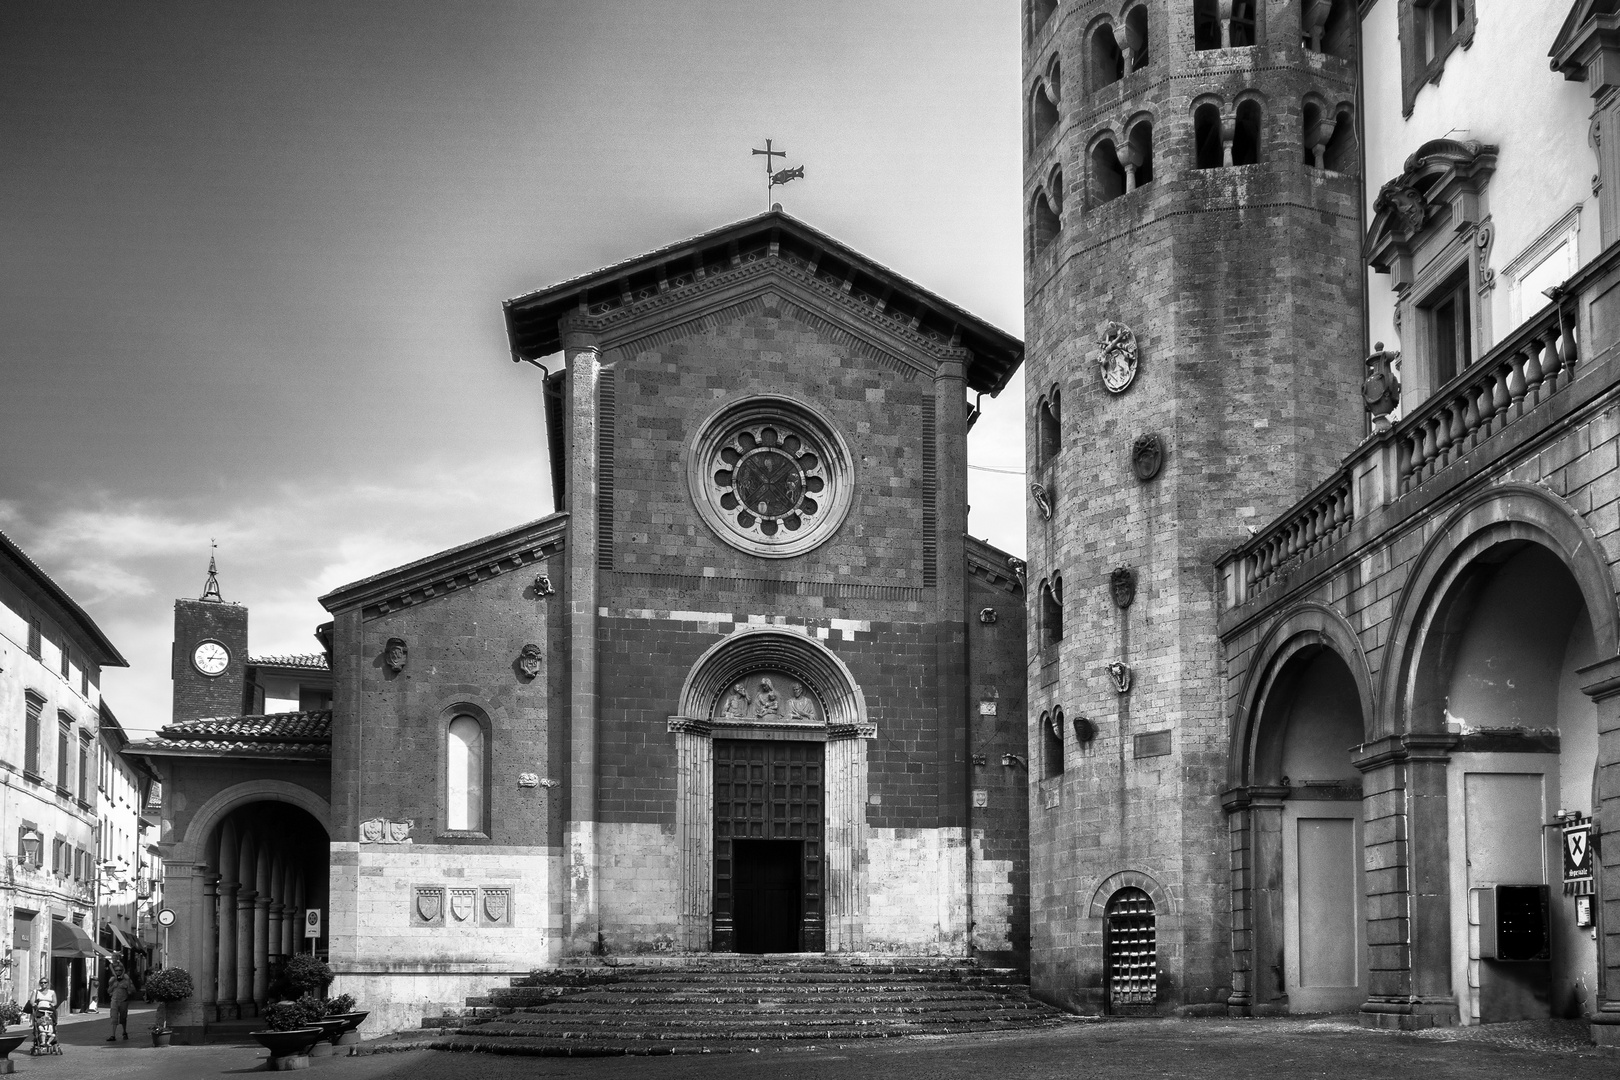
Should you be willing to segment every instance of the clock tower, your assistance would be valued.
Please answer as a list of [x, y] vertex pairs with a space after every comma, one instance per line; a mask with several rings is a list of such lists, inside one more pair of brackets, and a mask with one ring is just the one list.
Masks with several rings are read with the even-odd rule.
[[220, 592], [215, 559], [211, 556], [207, 580], [201, 598], [176, 600], [172, 666], [173, 690], [173, 721], [178, 722], [207, 717], [240, 715], [244, 706], [248, 632], [248, 612], [245, 607], [224, 602]]

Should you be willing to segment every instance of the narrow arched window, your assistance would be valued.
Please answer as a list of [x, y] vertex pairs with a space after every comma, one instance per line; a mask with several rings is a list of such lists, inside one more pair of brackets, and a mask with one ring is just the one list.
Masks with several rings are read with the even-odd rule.
[[1032, 144], [1038, 144], [1047, 137], [1058, 122], [1059, 116], [1056, 105], [1048, 94], [1044, 84], [1037, 83], [1031, 99]]
[[1230, 47], [1242, 47], [1254, 45], [1256, 41], [1255, 5], [1254, 0], [1233, 0], [1231, 10], [1232, 12], [1228, 29]]
[[1148, 24], [1146, 6], [1139, 6], [1129, 11], [1125, 21], [1125, 47], [1129, 53], [1129, 69], [1134, 71], [1146, 66], [1150, 59], [1150, 44], [1148, 34]]
[[1038, 407], [1039, 461], [1043, 465], [1052, 460], [1062, 448], [1060, 402], [1059, 392], [1055, 387], [1049, 397], [1042, 399]]
[[1121, 79], [1125, 73], [1124, 57], [1118, 43], [1112, 26], [1104, 23], [1093, 32], [1091, 46], [1091, 88], [1094, 92]]
[[1113, 141], [1109, 139], [1102, 139], [1091, 151], [1091, 206], [1095, 207], [1123, 195], [1126, 190], [1125, 170], [1121, 163]]
[[1218, 107], [1210, 102], [1197, 107], [1194, 118], [1195, 169], [1213, 169], [1223, 167], [1224, 147], [1221, 132], [1221, 119]]
[[1062, 639], [1063, 629], [1062, 580], [1058, 575], [1043, 583], [1041, 591], [1041, 626], [1045, 644], [1053, 644]]
[[1218, 8], [1217, 0], [1195, 0], [1194, 11], [1195, 50], [1200, 51], [1221, 49], [1222, 45], [1221, 21]]
[[1322, 167], [1333, 172], [1350, 173], [1357, 171], [1357, 148], [1353, 118], [1349, 110], [1342, 110], [1337, 113], [1333, 133], [1323, 151]]
[[1043, 745], [1043, 775], [1047, 778], [1059, 776], [1064, 772], [1063, 743], [1062, 734], [1063, 716], [1061, 710], [1055, 710], [1050, 713], [1044, 713], [1041, 718]]
[[463, 714], [455, 717], [447, 727], [446, 828], [453, 831], [483, 831], [486, 819], [485, 784], [487, 753], [483, 725], [473, 716]]
[[1040, 31], [1055, 12], [1057, 7], [1057, 0], [1032, 0], [1030, 7], [1031, 15], [1031, 29], [1032, 35]]
[[1232, 143], [1232, 165], [1242, 165], [1256, 164], [1260, 161], [1261, 145], [1262, 111], [1259, 103], [1253, 100], [1240, 102], [1236, 111], [1236, 121]]
[[1129, 153], [1123, 157], [1128, 158], [1128, 188], [1133, 190], [1151, 182], [1154, 175], [1153, 164], [1153, 124], [1145, 119], [1131, 128], [1128, 140]]
[[1045, 250], [1061, 230], [1061, 220], [1057, 212], [1053, 209], [1044, 192], [1037, 192], [1031, 208], [1031, 228], [1032, 250], [1037, 254]]

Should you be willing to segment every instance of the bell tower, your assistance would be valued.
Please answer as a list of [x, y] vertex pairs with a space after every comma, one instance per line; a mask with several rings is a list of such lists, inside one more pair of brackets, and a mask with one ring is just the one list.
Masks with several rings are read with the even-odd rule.
[[1234, 943], [1247, 928], [1230, 925], [1231, 843], [1226, 812], [1228, 719], [1223, 695], [1212, 560], [1305, 494], [1362, 438], [1360, 277], [1354, 56], [1355, 6], [1347, 0], [1026, 0], [1024, 58], [1028, 537], [1033, 985], [1087, 1012], [1223, 1012], [1248, 1008], [1246, 976], [1233, 972]]
[[215, 558], [211, 554], [206, 583], [199, 599], [176, 599], [171, 677], [174, 684], [172, 717], [174, 722], [210, 717], [240, 715], [244, 706], [248, 634], [248, 612], [245, 606], [224, 602], [220, 589]]

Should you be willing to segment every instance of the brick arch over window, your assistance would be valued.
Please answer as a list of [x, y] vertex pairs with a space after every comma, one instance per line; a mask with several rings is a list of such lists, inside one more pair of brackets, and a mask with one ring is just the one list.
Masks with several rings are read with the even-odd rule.
[[804, 633], [769, 627], [740, 629], [708, 649], [692, 668], [681, 689], [678, 708], [680, 717], [708, 720], [722, 693], [741, 678], [761, 669], [784, 671], [800, 679], [817, 699], [829, 727], [866, 727], [869, 723], [864, 696], [845, 663], [827, 647]]
[[1484, 489], [1462, 503], [1422, 549], [1396, 603], [1378, 691], [1378, 704], [1369, 738], [1411, 731], [1439, 731], [1445, 719], [1426, 707], [1408, 723], [1408, 702], [1430, 702], [1433, 688], [1426, 683], [1437, 677], [1417, 660], [1435, 652], [1424, 647], [1451, 590], [1485, 552], [1506, 542], [1527, 541], [1547, 548], [1561, 560], [1577, 584], [1591, 622], [1597, 654], [1605, 659], [1620, 653], [1620, 611], [1604, 552], [1594, 533], [1567, 502], [1546, 489], [1531, 484], [1513, 483]]
[[1307, 650], [1324, 647], [1334, 652], [1349, 670], [1356, 686], [1361, 714], [1368, 732], [1373, 729], [1374, 687], [1370, 668], [1353, 627], [1340, 613], [1325, 605], [1305, 602], [1281, 613], [1254, 651], [1255, 662], [1250, 666], [1241, 689], [1229, 760], [1229, 781], [1233, 787], [1266, 782], [1254, 776], [1263, 734], [1261, 720], [1266, 714], [1267, 706], [1290, 662]]
[[1093, 894], [1088, 911], [1088, 917], [1098, 919], [1105, 917], [1108, 900], [1121, 888], [1133, 887], [1142, 890], [1152, 900], [1156, 916], [1167, 916], [1174, 913], [1177, 906], [1173, 895], [1151, 875], [1137, 870], [1128, 870], [1115, 873], [1104, 880]]

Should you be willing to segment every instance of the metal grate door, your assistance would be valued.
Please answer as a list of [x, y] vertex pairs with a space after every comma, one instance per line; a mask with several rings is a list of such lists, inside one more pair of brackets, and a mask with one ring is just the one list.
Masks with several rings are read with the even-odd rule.
[[791, 841], [801, 843], [799, 924], [796, 937], [799, 951], [825, 951], [823, 908], [823, 743], [798, 741], [714, 740], [714, 900], [713, 951], [736, 951], [735, 889], [737, 865], [734, 839]]
[[1143, 890], [1128, 886], [1117, 891], [1110, 897], [1105, 912], [1105, 960], [1110, 1012], [1114, 1014], [1151, 1013], [1155, 1001], [1157, 984], [1156, 941], [1156, 919], [1153, 901]]

